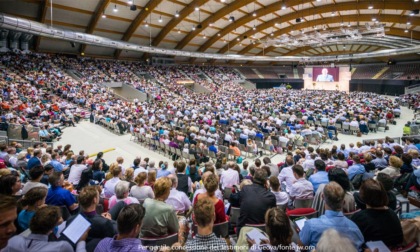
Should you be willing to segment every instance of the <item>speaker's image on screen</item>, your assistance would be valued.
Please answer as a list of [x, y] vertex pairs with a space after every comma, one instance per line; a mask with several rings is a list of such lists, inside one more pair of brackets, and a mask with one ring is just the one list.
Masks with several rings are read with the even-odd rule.
[[313, 81], [318, 82], [338, 82], [339, 80], [339, 68], [323, 67], [325, 68], [319, 67], [314, 67], [312, 77], [313, 77]]

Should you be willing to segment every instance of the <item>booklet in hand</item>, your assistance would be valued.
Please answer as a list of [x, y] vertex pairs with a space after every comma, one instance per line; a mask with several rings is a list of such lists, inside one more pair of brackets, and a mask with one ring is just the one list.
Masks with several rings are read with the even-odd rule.
[[74, 244], [78, 242], [80, 238], [86, 231], [91, 225], [91, 223], [85, 219], [82, 215], [78, 214], [77, 216], [62, 233], [64, 235]]

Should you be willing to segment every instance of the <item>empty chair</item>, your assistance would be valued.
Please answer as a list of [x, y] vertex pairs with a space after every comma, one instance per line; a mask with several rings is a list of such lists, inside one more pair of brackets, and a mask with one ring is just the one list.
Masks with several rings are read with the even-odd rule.
[[229, 236], [229, 222], [227, 221], [224, 222], [216, 224], [214, 224], [213, 228], [213, 232], [216, 236], [221, 238], [225, 238]]
[[240, 214], [240, 208], [232, 207], [231, 206], [230, 213], [230, 217], [229, 222], [230, 220], [231, 225], [236, 226], [237, 224], [238, 219]]

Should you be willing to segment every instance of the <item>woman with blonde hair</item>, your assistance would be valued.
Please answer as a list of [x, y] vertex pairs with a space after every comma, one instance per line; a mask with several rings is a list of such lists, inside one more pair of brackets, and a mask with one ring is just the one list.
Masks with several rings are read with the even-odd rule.
[[130, 188], [136, 185], [136, 183], [134, 181], [134, 169], [132, 168], [126, 168], [125, 171], [124, 178], [123, 180], [128, 182], [130, 183], [129, 188]]
[[171, 179], [167, 177], [160, 177], [156, 182], [154, 188], [155, 199], [147, 198], [144, 202], [145, 214], [141, 228], [140, 237], [158, 237], [170, 235], [179, 232], [179, 225], [178, 220], [172, 206], [166, 203], [165, 202], [169, 196], [172, 185]]
[[156, 170], [150, 170], [147, 175], [147, 183], [146, 181], [145, 185], [150, 186], [153, 190], [154, 186], [154, 185], [156, 181]]
[[153, 189], [149, 186], [145, 185], [145, 182], [147, 178], [147, 173], [145, 172], [141, 172], [136, 176], [135, 181], [137, 185], [132, 186], [129, 194], [136, 198], [141, 202], [145, 201], [145, 199], [149, 198], [153, 199], [155, 197], [154, 194]]
[[390, 176], [395, 178], [396, 177], [400, 176], [400, 169], [403, 164], [402, 160], [399, 157], [395, 156], [391, 156], [389, 159], [389, 166], [379, 172], [380, 173], [384, 173], [389, 175]]

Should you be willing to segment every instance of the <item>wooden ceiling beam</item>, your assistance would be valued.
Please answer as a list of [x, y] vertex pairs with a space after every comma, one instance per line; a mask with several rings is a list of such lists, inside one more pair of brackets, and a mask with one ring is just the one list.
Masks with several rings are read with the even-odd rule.
[[[38, 21], [41, 23], [44, 23], [46, 18], [47, 11], [49, 2], [49, 0], [45, 0], [40, 2], [41, 7], [40, 9]], [[41, 41], [42, 36], [37, 36], [35, 43], [35, 51], [38, 51]]]
[[[125, 32], [122, 38], [123, 41], [129, 41], [129, 40], [135, 32], [137, 29], [142, 23], [150, 14], [162, 1], [163, 0], [152, 0], [154, 1], [149, 1], [139, 13], [134, 20], [133, 20], [128, 28]], [[114, 55], [118, 59], [122, 51], [117, 49], [114, 54]]]
[[[100, 0], [96, 8], [94, 13], [93, 13], [88, 26], [85, 33], [92, 34], [96, 27], [100, 19], [104, 13], [111, 0]], [[81, 53], [85, 51], [87, 46], [86, 44], [82, 44], [79, 49], [80, 54]]]

